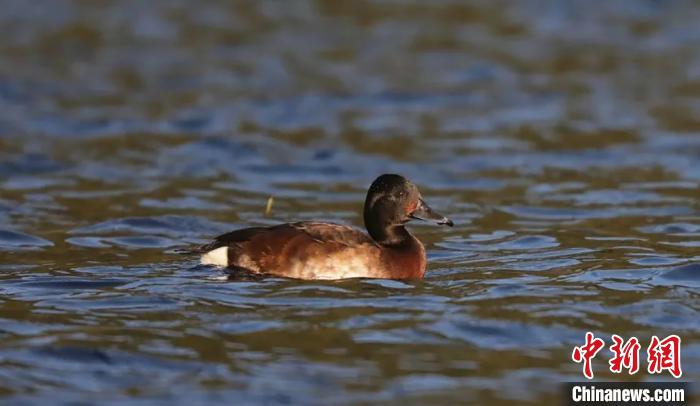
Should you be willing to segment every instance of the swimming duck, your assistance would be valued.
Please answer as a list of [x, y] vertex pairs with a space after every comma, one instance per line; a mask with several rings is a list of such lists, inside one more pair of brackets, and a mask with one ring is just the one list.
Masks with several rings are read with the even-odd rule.
[[212, 242], [199, 248], [202, 264], [225, 267], [233, 271], [240, 270], [255, 273], [310, 280], [325, 280], [353, 278], [418, 279], [423, 277], [426, 270], [427, 260], [423, 244], [404, 227], [410, 221], [416, 219], [431, 221], [439, 225], [454, 226], [451, 220], [433, 211], [424, 201], [417, 187], [405, 178], [395, 174], [385, 174], [378, 177], [369, 188], [364, 205], [364, 223], [369, 235], [349, 226], [323, 222], [303, 222], [289, 223], [268, 227], [256, 227], [241, 229], [216, 237]]

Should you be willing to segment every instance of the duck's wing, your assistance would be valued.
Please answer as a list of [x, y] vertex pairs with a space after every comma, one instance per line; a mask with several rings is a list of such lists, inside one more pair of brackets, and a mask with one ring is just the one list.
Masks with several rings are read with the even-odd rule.
[[333, 223], [315, 222], [299, 222], [281, 225], [288, 226], [298, 231], [307, 235], [317, 241], [323, 243], [346, 245], [349, 246], [363, 244], [374, 244], [374, 241], [366, 234], [352, 227]]
[[234, 245], [247, 242], [256, 235], [267, 232], [273, 227], [251, 227], [232, 231], [215, 237], [213, 241], [207, 244], [198, 247], [191, 252], [195, 253], [199, 253], [201, 254], [209, 252], [218, 248]]
[[203, 263], [236, 268], [242, 268], [252, 271], [305, 279], [335, 279], [342, 277], [362, 276], [353, 273], [365, 272], [371, 261], [376, 261], [380, 253], [379, 247], [369, 236], [354, 228], [338, 224], [313, 222], [298, 222], [269, 227], [257, 227], [238, 230], [219, 236], [211, 243], [200, 248]]
[[297, 222], [268, 227], [252, 227], [237, 230], [217, 236], [212, 242], [201, 246], [192, 251], [196, 253], [205, 253], [224, 246], [234, 246], [254, 240], [275, 241], [283, 241], [299, 234], [305, 235], [318, 242], [335, 243], [343, 245], [364, 244], [370, 244], [375, 243], [368, 235], [352, 227], [333, 223], [313, 222]]

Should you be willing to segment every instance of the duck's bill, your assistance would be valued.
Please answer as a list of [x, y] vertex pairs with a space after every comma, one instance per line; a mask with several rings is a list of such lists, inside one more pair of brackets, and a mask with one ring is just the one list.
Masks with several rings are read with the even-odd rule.
[[432, 222], [439, 225], [446, 225], [451, 227], [455, 224], [450, 219], [434, 211], [421, 199], [418, 206], [410, 215], [411, 218], [416, 219]]

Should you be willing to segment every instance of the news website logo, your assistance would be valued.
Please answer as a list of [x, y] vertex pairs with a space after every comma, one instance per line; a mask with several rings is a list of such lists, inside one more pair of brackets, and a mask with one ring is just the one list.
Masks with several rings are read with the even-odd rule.
[[[646, 349], [647, 373], [652, 374], [659, 374], [666, 371], [676, 378], [680, 378], [682, 374], [681, 361], [681, 338], [677, 335], [670, 335], [661, 340], [654, 335]], [[608, 361], [609, 368], [612, 373], [619, 374], [625, 369], [630, 376], [636, 374], [640, 368], [640, 356], [641, 344], [635, 336], [626, 341], [614, 333], [612, 337], [613, 344], [608, 349], [612, 352], [612, 356]], [[588, 379], [593, 379], [594, 375], [592, 365], [592, 361], [596, 356], [606, 345], [604, 340], [594, 336], [593, 332], [586, 332], [584, 345], [574, 347], [572, 354], [572, 360], [577, 363], [582, 363], [582, 373]]]

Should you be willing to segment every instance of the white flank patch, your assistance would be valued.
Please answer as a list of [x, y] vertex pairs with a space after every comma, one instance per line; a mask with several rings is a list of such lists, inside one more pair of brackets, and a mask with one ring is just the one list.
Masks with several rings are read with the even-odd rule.
[[210, 276], [206, 278], [207, 280], [216, 281], [228, 281], [229, 279], [229, 275], [225, 274], [221, 275], [218, 275]]
[[206, 253], [202, 255], [200, 262], [204, 265], [211, 265], [221, 267], [228, 267], [228, 246], [224, 246], [213, 250]]

